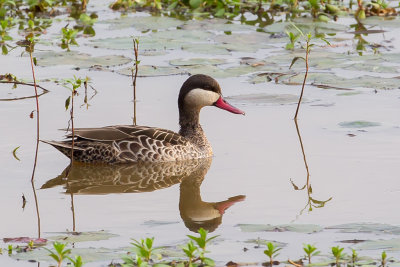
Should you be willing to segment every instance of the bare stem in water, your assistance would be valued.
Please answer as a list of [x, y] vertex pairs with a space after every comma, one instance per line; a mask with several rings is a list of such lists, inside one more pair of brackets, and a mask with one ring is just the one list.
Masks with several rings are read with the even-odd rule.
[[34, 197], [36, 210], [37, 219], [38, 233], [38, 238], [41, 238], [41, 225], [39, 209], [38, 200], [35, 187], [34, 182], [35, 181], [31, 180], [31, 183]]
[[[308, 58], [310, 50], [310, 39], [309, 37], [306, 41], [306, 55], [305, 60], [306, 70], [304, 78], [302, 85], [301, 93], [299, 99], [297, 106], [296, 111], [294, 118], [295, 121], [297, 121], [297, 118], [299, 110], [303, 95], [304, 91], [305, 84], [307, 79], [309, 69], [309, 65]], [[297, 122], [296, 125], [297, 127]]]
[[138, 66], [140, 62], [139, 60], [138, 62], [138, 58], [139, 40], [137, 39], [133, 39], [134, 50], [135, 60], [134, 67], [135, 65], [135, 72], [132, 68], [132, 74], [133, 90], [133, 94], [134, 100], [133, 98], [134, 106], [134, 110], [133, 125], [136, 125], [136, 83], [138, 71]]
[[35, 75], [34, 68], [33, 56], [32, 56], [34, 45], [33, 41], [29, 41], [29, 51], [30, 59], [32, 74], [34, 85], [35, 92], [36, 106], [36, 115], [37, 113], [36, 120], [37, 125], [36, 142], [36, 146], [34, 164], [31, 179], [31, 181], [33, 181], [35, 173], [37, 162], [38, 155], [39, 139], [40, 128], [39, 113], [39, 106], [38, 93]]
[[73, 161], [74, 143], [75, 134], [74, 127], [74, 96], [76, 92], [75, 88], [73, 88], [71, 96], [71, 109], [70, 113], [71, 127], [72, 136], [71, 151], [71, 157], [70, 155], [71, 162], [71, 166], [72, 168], [74, 159]]

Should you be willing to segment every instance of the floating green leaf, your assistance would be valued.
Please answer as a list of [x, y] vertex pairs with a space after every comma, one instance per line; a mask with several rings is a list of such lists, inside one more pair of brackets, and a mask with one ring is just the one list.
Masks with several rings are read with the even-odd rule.
[[309, 224], [286, 224], [280, 225], [258, 224], [240, 224], [237, 226], [239, 226], [242, 232], [287, 232], [308, 233], [314, 233], [322, 231], [323, 229], [321, 226]]
[[119, 235], [112, 234], [108, 232], [104, 231], [99, 231], [95, 232], [69, 232], [61, 233], [64, 235], [51, 236], [46, 239], [62, 242], [66, 242], [73, 243], [79, 242], [96, 241], [107, 240], [114, 237], [116, 237]]
[[340, 126], [344, 128], [359, 128], [376, 127], [381, 125], [381, 124], [376, 122], [362, 121], [345, 121], [347, 122], [343, 122], [339, 123]]
[[62, 53], [52, 52], [44, 52], [42, 53], [37, 53], [38, 63], [39, 66], [45, 66], [66, 65], [70, 65], [82, 68], [86, 68], [97, 65], [102, 66], [113, 66], [127, 64], [132, 60], [124, 56], [117, 55], [113, 56], [93, 56], [86, 54], [75, 52]]

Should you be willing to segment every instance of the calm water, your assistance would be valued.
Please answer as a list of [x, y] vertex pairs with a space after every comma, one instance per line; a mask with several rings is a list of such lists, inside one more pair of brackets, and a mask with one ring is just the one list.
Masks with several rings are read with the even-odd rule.
[[[296, 128], [292, 119], [296, 106], [289, 96], [298, 95], [300, 87], [272, 83], [253, 84], [246, 82], [246, 76], [218, 79], [225, 96], [256, 94], [269, 95], [283, 95], [285, 99], [278, 101], [256, 101], [243, 98], [235, 98], [230, 101], [246, 112], [246, 116], [234, 115], [212, 107], [205, 108], [201, 114], [201, 122], [214, 151], [214, 157], [208, 161], [192, 164], [165, 166], [143, 166], [132, 171], [129, 167], [77, 167], [76, 176], [86, 177], [85, 182], [73, 177], [68, 188], [61, 177], [70, 160], [49, 145], [40, 143], [38, 164], [34, 183], [39, 204], [41, 236], [47, 238], [56, 232], [105, 230], [118, 236], [105, 241], [80, 243], [77, 247], [98, 247], [119, 248], [128, 246], [130, 238], [154, 236], [158, 245], [175, 245], [185, 242], [185, 235], [198, 226], [192, 221], [208, 221], [206, 225], [221, 237], [212, 248], [214, 258], [223, 263], [230, 260], [256, 262], [264, 259], [261, 250], [242, 251], [245, 240], [258, 237], [290, 243], [284, 253], [296, 257], [301, 255], [300, 247], [302, 243], [317, 243], [323, 249], [346, 237], [333, 232], [310, 235], [294, 233], [242, 232], [237, 224], [313, 224], [325, 226], [356, 222], [367, 222], [399, 225], [400, 185], [398, 181], [400, 170], [400, 143], [399, 90], [379, 90], [376, 94], [372, 88], [361, 88], [356, 95], [341, 95], [342, 91], [307, 86], [305, 94], [306, 101], [300, 109], [299, 127], [311, 176], [312, 198], [323, 201], [332, 198], [322, 209], [303, 210], [308, 202], [307, 191], [294, 191], [291, 180], [300, 188], [305, 184], [307, 176]], [[30, 181], [35, 145], [35, 121], [29, 118], [30, 112], [35, 109], [33, 98], [24, 100], [0, 102], [0, 123], [2, 130], [0, 142], [0, 203], [1, 210], [0, 237], [38, 236], [36, 207]], [[70, 66], [36, 67], [38, 79], [55, 78], [69, 78], [74, 75], [90, 77], [97, 94], [90, 102], [90, 108], [76, 108], [75, 127], [95, 127], [118, 124], [129, 124], [132, 120], [132, 94], [130, 77], [107, 71], [73, 70]], [[160, 127], [178, 131], [177, 95], [186, 75], [138, 78], [138, 124]], [[62, 138], [64, 132], [57, 130], [67, 127], [69, 114], [65, 110], [64, 103], [70, 91], [51, 82], [41, 82], [50, 92], [40, 97], [41, 118], [41, 139], [56, 140]], [[28, 59], [16, 53], [9, 56], [0, 56], [0, 73], [8, 72], [30, 79]], [[187, 52], [173, 51], [167, 55], [156, 57], [143, 57], [141, 64], [155, 64], [161, 60], [188, 56]], [[377, 127], [354, 128], [341, 127], [339, 122], [366, 121], [380, 123]], [[23, 266], [28, 264], [1, 256], [0, 263], [5, 266]], [[92, 54], [119, 54], [130, 56], [130, 51], [99, 49]], [[84, 44], [77, 50], [86, 52], [94, 49]], [[262, 51], [259, 56], [266, 59], [275, 48], [270, 51]], [[13, 158], [12, 151], [17, 145], [19, 161]], [[242, 51], [233, 54], [234, 59], [248, 55]], [[27, 198], [27, 205], [22, 209], [22, 194]], [[1, 85], [1, 90], [12, 91], [8, 87]], [[83, 104], [81, 94], [77, 105]], [[337, 70], [344, 75], [350, 74], [342, 70]], [[202, 54], [189, 54], [201, 58]], [[96, 37], [101, 34], [101, 25]], [[254, 57], [258, 53], [247, 53]]]

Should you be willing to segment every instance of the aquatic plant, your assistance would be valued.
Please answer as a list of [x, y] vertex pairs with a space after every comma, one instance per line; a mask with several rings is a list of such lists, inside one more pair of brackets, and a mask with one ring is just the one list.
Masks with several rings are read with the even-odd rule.
[[340, 260], [344, 258], [345, 254], [343, 252], [344, 248], [342, 248], [338, 246], [334, 247], [332, 247], [331, 250], [333, 257], [334, 255], [336, 266], [340, 266]]
[[136, 255], [134, 260], [132, 257], [128, 257], [126, 256], [122, 258], [124, 261], [125, 262], [121, 265], [124, 267], [145, 267], [150, 266], [147, 261], [144, 261], [140, 256]]
[[201, 263], [206, 265], [209, 266], [214, 266], [215, 264], [213, 260], [209, 258], [205, 257], [205, 253], [209, 252], [206, 249], [209, 242], [214, 239], [218, 237], [218, 234], [217, 236], [207, 237], [208, 233], [208, 231], [202, 228], [201, 227], [198, 231], [199, 237], [196, 237], [191, 235], [187, 235], [190, 239], [194, 241], [199, 248], [200, 250], [198, 258], [201, 262]]
[[70, 45], [74, 45], [78, 46], [78, 43], [77, 43], [75, 38], [78, 32], [77, 30], [67, 28], [67, 26], [61, 29], [62, 33], [61, 46], [62, 49], [66, 49], [69, 53], [70, 49]]
[[73, 28], [80, 31], [83, 31], [83, 34], [89, 35], [91, 36], [95, 36], [96, 33], [93, 27], [95, 22], [97, 21], [97, 15], [95, 14], [91, 14], [90, 16], [85, 13], [82, 13], [77, 20], [77, 25]]
[[133, 93], [134, 110], [133, 119], [133, 125], [136, 125], [136, 83], [138, 71], [138, 66], [140, 63], [140, 61], [138, 59], [139, 39], [135, 38], [133, 39], [134, 53], [135, 58], [134, 65], [134, 70], [132, 67], [132, 75]]
[[311, 258], [314, 256], [316, 256], [320, 254], [320, 250], [319, 252], [316, 247], [312, 245], [308, 244], [304, 244], [306, 245], [303, 245], [303, 249], [306, 254], [306, 256], [308, 260], [309, 264], [311, 264]]
[[294, 24], [290, 24], [296, 29], [303, 38], [305, 42], [305, 48], [304, 46], [305, 52], [305, 57], [294, 57], [289, 67], [289, 69], [294, 65], [296, 61], [300, 59], [304, 60], [305, 64], [305, 73], [302, 85], [302, 87], [294, 118], [294, 120], [297, 120], [297, 118], [300, 106], [304, 92], [304, 89], [306, 82], [309, 70], [309, 56], [311, 51], [311, 47], [315, 45], [311, 43], [311, 42], [313, 38], [317, 38], [322, 40], [328, 44], [329, 45], [331, 44], [325, 39], [323, 35], [317, 36], [313, 36], [311, 33], [305, 34]]
[[[71, 134], [72, 141], [71, 146], [71, 157], [70, 155], [71, 161], [71, 165], [73, 164], [74, 138], [75, 140], [74, 121], [74, 96], [78, 94], [77, 89], [81, 86], [84, 81], [84, 80], [75, 76], [74, 77], [73, 79], [68, 79], [67, 78], [66, 83], [70, 85], [65, 87], [71, 90], [71, 95], [67, 98], [65, 102], [65, 107], [67, 111], [70, 105], [71, 105], [70, 114], [70, 116]], [[86, 77], [86, 80], [88, 80], [88, 77]]]
[[380, 262], [382, 267], [385, 267], [387, 263], [387, 255], [385, 251], [384, 250], [381, 254], [381, 258]]
[[274, 258], [278, 256], [279, 254], [280, 253], [276, 253], [282, 249], [283, 248], [279, 248], [276, 246], [271, 242], [266, 242], [267, 248], [268, 249], [264, 250], [264, 254], [268, 256], [269, 258], [269, 262], [270, 266], [273, 266], [274, 260]]
[[354, 266], [355, 266], [357, 261], [358, 261], [358, 254], [355, 249], [352, 249], [351, 260], [351, 265]]
[[53, 247], [55, 251], [50, 250], [50, 249], [43, 247], [49, 252], [50, 252], [49, 256], [51, 257], [57, 262], [58, 266], [59, 267], [61, 267], [62, 263], [65, 258], [69, 258], [66, 256], [71, 253], [71, 249], [66, 249], [66, 246], [67, 244], [57, 242], [53, 242]]
[[183, 246], [182, 249], [188, 258], [187, 266], [192, 266], [192, 263], [196, 260], [198, 249], [198, 247], [191, 241], [190, 241], [185, 245], [187, 246]]
[[35, 151], [34, 164], [32, 172], [31, 180], [33, 182], [37, 163], [37, 162], [40, 135], [40, 119], [39, 100], [38, 89], [37, 91], [38, 86], [36, 82], [35, 72], [34, 67], [35, 64], [36, 66], [36, 58], [33, 57], [34, 48], [36, 43], [37, 38], [32, 32], [27, 35], [26, 34], [25, 40], [19, 41], [16, 44], [22, 47], [25, 47], [25, 51], [29, 53], [30, 63], [31, 67], [31, 71], [33, 80], [33, 84], [35, 93], [36, 107], [36, 147]]
[[139, 258], [140, 260], [143, 259], [147, 262], [150, 261], [152, 254], [155, 250], [160, 249], [158, 248], [153, 248], [154, 238], [155, 237], [152, 238], [140, 239], [140, 241], [135, 239], [131, 239], [134, 241], [130, 244], [134, 245], [133, 250], [138, 258], [136, 258], [136, 262]]
[[66, 257], [70, 260], [74, 267], [82, 267], [84, 264], [82, 260], [81, 256], [75, 256], [75, 259], [73, 259], [69, 257]]
[[285, 48], [288, 50], [293, 50], [295, 46], [295, 43], [300, 36], [298, 33], [297, 35], [292, 32], [286, 31], [287, 36], [288, 34], [289, 39], [289, 43], [287, 43]]
[[12, 23], [11, 25], [10, 20], [0, 20], [0, 44], [2, 52], [3, 55], [7, 55], [11, 46], [5, 42], [10, 41], [14, 39], [9, 35], [8, 31], [11, 27]]
[[12, 245], [8, 245], [7, 250], [9, 255], [12, 254], [13, 250], [13, 246]]

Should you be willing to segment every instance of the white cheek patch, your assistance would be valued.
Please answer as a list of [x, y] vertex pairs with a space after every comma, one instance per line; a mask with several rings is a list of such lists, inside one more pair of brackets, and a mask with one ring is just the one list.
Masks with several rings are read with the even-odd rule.
[[221, 96], [217, 93], [210, 91], [202, 89], [193, 89], [185, 96], [184, 100], [185, 104], [194, 107], [200, 108], [205, 106], [209, 106], [213, 105], [219, 98]]

